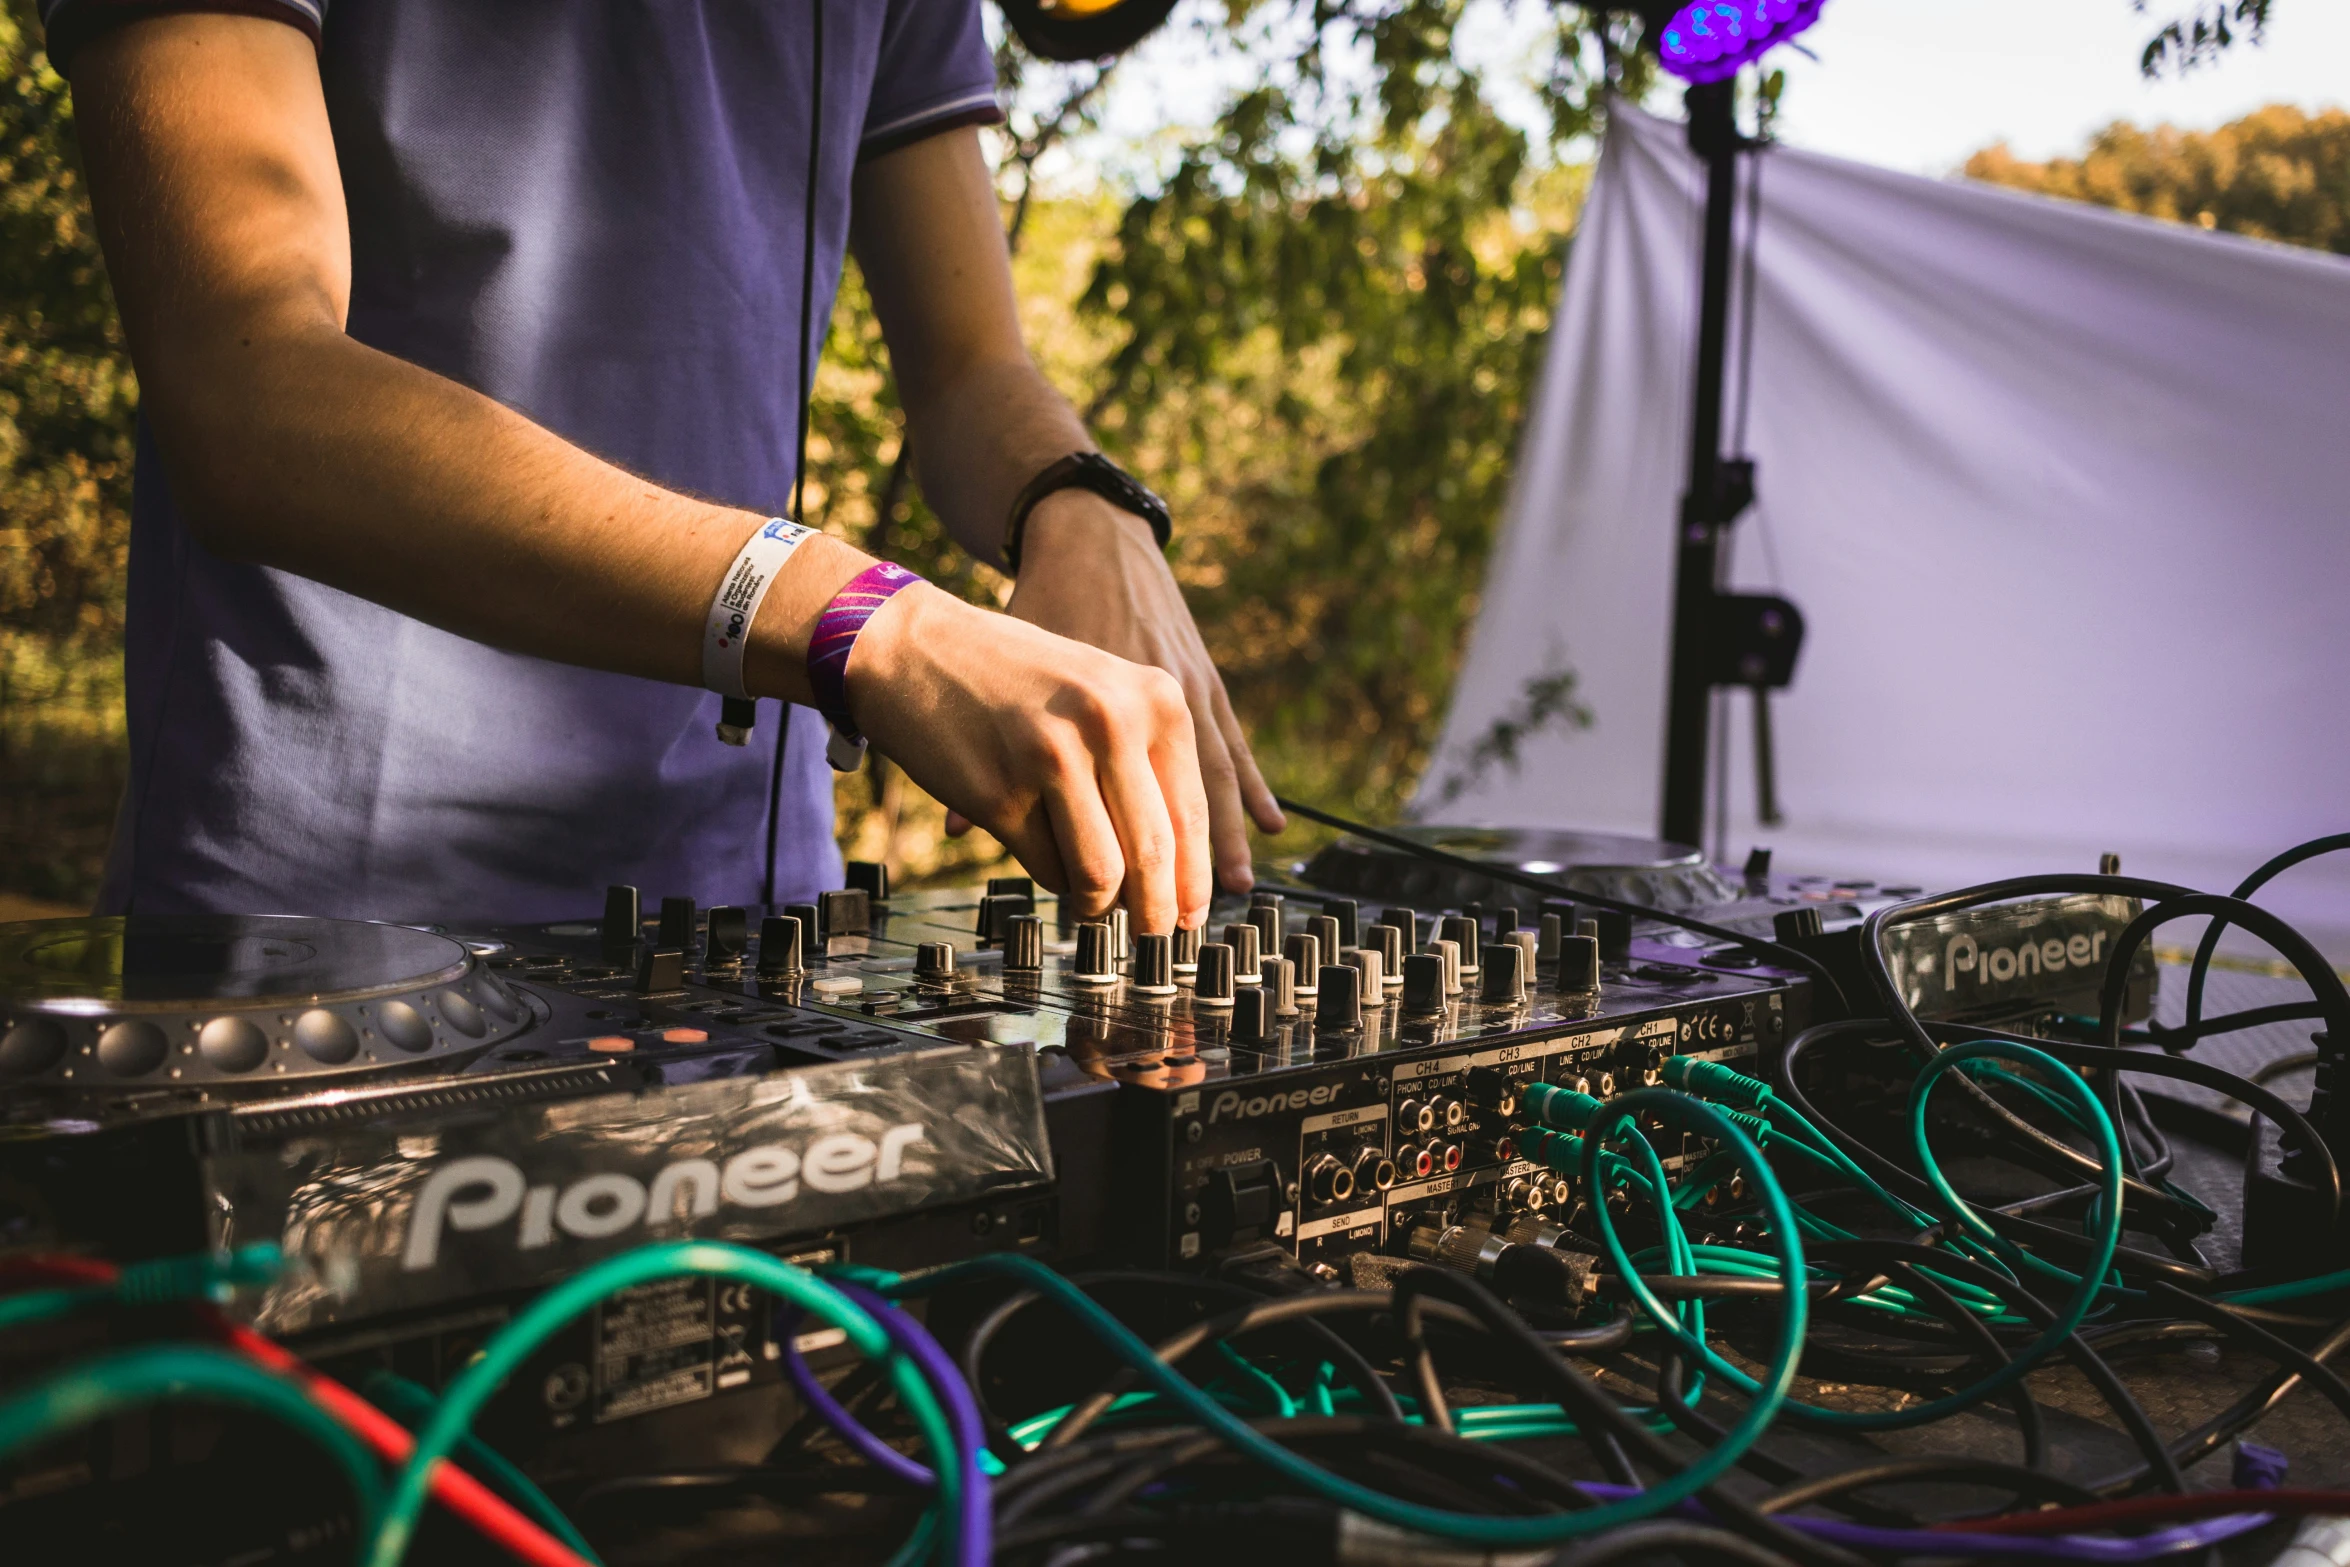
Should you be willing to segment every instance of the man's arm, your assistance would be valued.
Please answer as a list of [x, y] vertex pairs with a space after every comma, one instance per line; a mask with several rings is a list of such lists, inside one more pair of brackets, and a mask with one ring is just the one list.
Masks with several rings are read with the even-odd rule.
[[[928, 138], [860, 165], [854, 192], [852, 240], [889, 345], [926, 496], [961, 543], [979, 558], [1000, 563], [1003, 530], [1017, 492], [1054, 459], [1095, 446], [1072, 409], [1037, 370], [1022, 341], [1007, 253], [992, 185], [973, 129]], [[1223, 686], [1147, 523], [1088, 491], [1066, 489], [1040, 502], [1025, 527], [1022, 571], [1009, 612], [1034, 624], [1169, 672], [1180, 682], [1193, 717], [1219, 879], [1236, 892], [1251, 882], [1247, 819], [1276, 832], [1283, 820], [1254, 763]]]
[[[697, 685], [703, 618], [719, 578], [760, 517], [677, 494], [602, 461], [473, 390], [360, 344], [344, 334], [351, 270], [342, 189], [312, 45], [279, 21], [201, 13], [136, 21], [84, 46], [72, 61], [77, 114], [99, 227], [150, 419], [184, 517], [203, 548], [308, 576], [483, 642], [566, 662]], [[1147, 930], [1203, 918], [1210, 891], [1205, 809], [1182, 691], [1166, 677], [920, 587], [897, 596], [864, 629], [848, 674], [859, 725], [929, 791], [1000, 836], [1047, 885], [1065, 888], [1088, 913], [1122, 900]], [[821, 607], [869, 561], [847, 545], [819, 537], [798, 550], [766, 599], [746, 650], [746, 686], [755, 693], [806, 702], [805, 649]]]

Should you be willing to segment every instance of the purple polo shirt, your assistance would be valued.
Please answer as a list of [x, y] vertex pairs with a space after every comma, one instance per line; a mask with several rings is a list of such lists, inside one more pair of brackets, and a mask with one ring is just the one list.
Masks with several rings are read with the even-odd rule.
[[[78, 43], [117, 21], [163, 9], [212, 9], [279, 18], [315, 38], [350, 218], [353, 264], [349, 335], [494, 397], [581, 446], [666, 485], [772, 514], [787, 506], [793, 475], [816, 4], [823, 4], [813, 332], [820, 339], [840, 275], [857, 161], [945, 129], [999, 118], [977, 0], [333, 0], [43, 0], [49, 47], [62, 71]], [[747, 750], [715, 741], [716, 695], [503, 653], [286, 572], [216, 560], [189, 539], [144, 429], [135, 479], [126, 660], [132, 766], [101, 910], [271, 912], [407, 919], [542, 920], [595, 910], [609, 881], [711, 903], [756, 903], [763, 882], [770, 770], [785, 727], [769, 702]], [[792, 710], [774, 855], [778, 902], [838, 884], [831, 789], [820, 720]]]

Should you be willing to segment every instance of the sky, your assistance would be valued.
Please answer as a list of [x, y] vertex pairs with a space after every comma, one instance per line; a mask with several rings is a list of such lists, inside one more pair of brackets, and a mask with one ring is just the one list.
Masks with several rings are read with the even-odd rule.
[[[2143, 15], [2127, 0], [1827, 0], [1820, 21], [1799, 41], [1816, 59], [1784, 47], [1769, 56], [1790, 78], [1778, 134], [1790, 144], [1919, 174], [1948, 175], [1975, 151], [2003, 139], [2026, 159], [2078, 153], [2094, 132], [2117, 119], [2208, 129], [2267, 103], [2284, 101], [2308, 109], [2350, 106], [2350, 0], [2277, 0], [2265, 43], [2239, 46], [2183, 77], [2149, 82], [2138, 73], [2139, 51], [2163, 18], [2188, 10], [2192, 0], [2153, 0]], [[1184, 127], [1196, 127], [1246, 75], [1218, 44], [1224, 8], [1213, 0], [1194, 0], [1124, 65], [1108, 96], [1105, 131], [1048, 164], [1046, 183], [1083, 183], [1164, 163]], [[1498, 106], [1532, 131], [1541, 121], [1533, 99], [1508, 81], [1514, 60], [1534, 58], [1546, 11], [1543, 0], [1477, 0], [1460, 39], [1464, 55], [1489, 68]], [[1675, 113], [1675, 96], [1660, 91], [1653, 106]]]
[[2138, 72], [2138, 52], [2163, 17], [2187, 10], [2186, 0], [2154, 0], [2150, 15], [2138, 15], [2126, 0], [1827, 0], [1820, 21], [1801, 40], [1817, 61], [1783, 48], [1772, 59], [1787, 68], [1788, 86], [1779, 134], [1794, 145], [1916, 173], [1947, 174], [1982, 146], [2004, 138], [2019, 156], [2035, 159], [2078, 152], [2093, 132], [2116, 119], [2209, 128], [2273, 101], [2310, 109], [2350, 105], [2350, 0], [2278, 0], [2264, 44], [2239, 46], [2181, 79], [2147, 82]]

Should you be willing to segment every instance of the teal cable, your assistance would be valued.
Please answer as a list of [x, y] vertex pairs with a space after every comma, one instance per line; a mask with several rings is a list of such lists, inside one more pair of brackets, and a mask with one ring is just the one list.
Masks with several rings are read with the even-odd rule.
[[2257, 1305], [2350, 1289], [2350, 1270], [2342, 1270], [2295, 1281], [2218, 1293], [2211, 1298], [2224, 1304]]
[[[1767, 1428], [1796, 1372], [1808, 1313], [1801, 1289], [1788, 1292], [1766, 1390], [1717, 1446], [1638, 1496], [1571, 1513], [1509, 1516], [1465, 1514], [1403, 1501], [1324, 1470], [1265, 1436], [1220, 1406], [1159, 1359], [1143, 1341], [1076, 1287], [1030, 1257], [998, 1254], [968, 1260], [882, 1286], [889, 1295], [920, 1295], [972, 1277], [1008, 1277], [1052, 1299], [1149, 1383], [1237, 1451], [1289, 1481], [1339, 1505], [1395, 1527], [1471, 1543], [1498, 1546], [1537, 1546], [1577, 1539], [1659, 1514], [1717, 1481]], [[1804, 1262], [1791, 1211], [1750, 1138], [1713, 1107], [1658, 1089], [1639, 1089], [1610, 1104], [1626, 1120], [1639, 1110], [1676, 1100], [1687, 1105], [1744, 1155], [1758, 1175], [1790, 1280], [1804, 1277]], [[1597, 1144], [1586, 1148], [1587, 1177], [1596, 1173]]]
[[[461, 1438], [456, 1449], [467, 1469], [502, 1493], [543, 1529], [589, 1563], [600, 1564], [600, 1559], [572, 1522], [519, 1467], [478, 1437], [468, 1434]], [[429, 1420], [438, 1402], [427, 1388], [383, 1369], [366, 1377], [359, 1391], [388, 1415], [414, 1430]]]
[[156, 1402], [190, 1400], [258, 1411], [293, 1429], [327, 1453], [350, 1484], [361, 1539], [376, 1527], [383, 1501], [381, 1470], [360, 1439], [295, 1383], [236, 1354], [198, 1346], [151, 1345], [91, 1358], [0, 1402], [0, 1462], [76, 1428]]
[[[2093, 1267], [2078, 1277], [2073, 1295], [2051, 1326], [2001, 1366], [1968, 1388], [1908, 1409], [1873, 1413], [1830, 1409], [1786, 1399], [1783, 1407], [1797, 1419], [1858, 1430], [1898, 1429], [1930, 1422], [1978, 1403], [2015, 1382], [2070, 1339], [2095, 1303], [2119, 1243], [2122, 1219], [2122, 1165], [2117, 1133], [2102, 1104], [2081, 1078], [2050, 1056], [2017, 1042], [1986, 1040], [1949, 1047], [1921, 1069], [1910, 1094], [1911, 1135], [1929, 1181], [1963, 1231], [2007, 1245], [1955, 1191], [1930, 1155], [1924, 1113], [1933, 1086], [1943, 1074], [1966, 1061], [1988, 1055], [2005, 1056], [2043, 1067], [2093, 1122], [2102, 1156], [2100, 1217], [2104, 1220]], [[1754, 1389], [1756, 1381], [1684, 1333], [1634, 1269], [1605, 1209], [1594, 1208], [1601, 1237], [1626, 1284], [1653, 1322], [1737, 1388]]]
[[894, 1352], [885, 1331], [864, 1311], [823, 1280], [763, 1253], [719, 1241], [678, 1241], [639, 1247], [586, 1269], [538, 1297], [487, 1342], [481, 1352], [445, 1390], [432, 1417], [421, 1431], [361, 1558], [370, 1567], [398, 1567], [415, 1531], [435, 1465], [447, 1458], [483, 1406], [539, 1345], [598, 1301], [619, 1290], [669, 1277], [708, 1276], [754, 1285], [842, 1330], [859, 1353], [882, 1362], [903, 1406], [914, 1419], [931, 1451], [938, 1482], [931, 1515], [951, 1521], [958, 1501], [954, 1439], [936, 1399], [912, 1361]]

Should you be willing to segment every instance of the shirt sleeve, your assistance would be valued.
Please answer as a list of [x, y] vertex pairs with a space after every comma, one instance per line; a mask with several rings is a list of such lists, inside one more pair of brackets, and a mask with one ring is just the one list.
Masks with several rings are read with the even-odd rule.
[[979, 0], [890, 0], [871, 97], [860, 141], [859, 159], [875, 156], [963, 125], [1001, 123], [993, 59], [982, 27]]
[[253, 16], [282, 21], [303, 31], [316, 46], [320, 39], [327, 0], [41, 0], [40, 11], [46, 50], [54, 69], [62, 76], [69, 76], [72, 55], [81, 44], [116, 26], [148, 17], [177, 13], [204, 12]]

